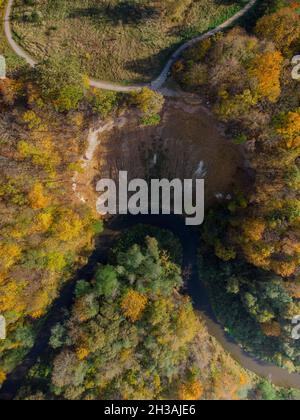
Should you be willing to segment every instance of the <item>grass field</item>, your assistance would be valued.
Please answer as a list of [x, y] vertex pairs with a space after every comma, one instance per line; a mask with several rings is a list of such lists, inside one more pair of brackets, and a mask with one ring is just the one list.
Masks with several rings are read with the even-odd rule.
[[67, 57], [73, 55], [79, 58], [83, 69], [89, 76], [104, 80], [116, 81], [125, 83], [152, 80], [160, 71], [164, 62], [177, 45], [185, 40], [203, 32], [225, 20], [236, 12], [244, 5], [247, 1], [209, 0], [166, 0], [162, 1], [112, 0], [16, 0], [12, 18], [13, 30], [17, 41], [37, 59], [43, 59], [49, 55], [58, 54]]
[[4, 29], [3, 21], [5, 13], [6, 0], [0, 0], [0, 54], [5, 56], [5, 57], [7, 61], [7, 65], [8, 73], [17, 69], [20, 65], [24, 64], [24, 62], [21, 58], [17, 57], [11, 49], [7, 41], [5, 36]]

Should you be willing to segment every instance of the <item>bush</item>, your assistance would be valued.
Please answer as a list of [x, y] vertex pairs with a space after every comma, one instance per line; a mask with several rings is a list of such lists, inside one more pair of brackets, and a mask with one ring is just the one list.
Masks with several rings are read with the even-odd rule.
[[154, 126], [159, 125], [160, 121], [161, 123], [161, 119], [160, 115], [156, 114], [155, 115], [147, 116], [143, 117], [141, 120], [142, 125], [147, 126]]
[[79, 62], [71, 58], [65, 60], [59, 57], [52, 57], [38, 64], [35, 68], [35, 81], [41, 93], [43, 99], [51, 101], [58, 111], [63, 112], [77, 109], [80, 101], [84, 98], [84, 78], [80, 70]]

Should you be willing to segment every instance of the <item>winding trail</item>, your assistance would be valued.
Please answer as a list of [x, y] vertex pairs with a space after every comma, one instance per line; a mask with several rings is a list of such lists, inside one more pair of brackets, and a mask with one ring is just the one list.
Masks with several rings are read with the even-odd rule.
[[[138, 84], [126, 86], [109, 82], [97, 80], [92, 78], [89, 79], [89, 83], [91, 87], [112, 91], [121, 92], [132, 92], [140, 90], [144, 87], [149, 87], [154, 90], [160, 90], [166, 81], [171, 68], [181, 55], [186, 50], [197, 43], [221, 31], [230, 27], [234, 23], [244, 16], [257, 2], [259, 0], [250, 0], [249, 3], [233, 16], [215, 28], [182, 44], [172, 55], [166, 64], [158, 77], [149, 84]], [[4, 18], [4, 29], [7, 40], [12, 49], [18, 56], [22, 58], [33, 68], [38, 62], [28, 53], [14, 40], [12, 31], [10, 18], [11, 16], [14, 0], [8, 0]]]
[[31, 67], [35, 67], [36, 61], [32, 58], [31, 58], [29, 54], [22, 49], [24, 48], [21, 47], [14, 41], [12, 32], [11, 28], [10, 19], [13, 3], [13, 0], [8, 0], [5, 12], [4, 19], [4, 29], [5, 35], [9, 44], [14, 52], [20, 57], [24, 59]]
[[[90, 257], [88, 264], [77, 272], [72, 281], [65, 285], [59, 297], [53, 304], [44, 320], [42, 328], [36, 339], [35, 344], [25, 359], [8, 377], [0, 391], [0, 400], [13, 398], [21, 386], [28, 371], [47, 350], [52, 327], [63, 318], [65, 309], [71, 308], [73, 301], [73, 294], [77, 280], [84, 278], [90, 281], [97, 263], [106, 263], [109, 250], [121, 231], [138, 223], [143, 223], [171, 230], [180, 240], [183, 246], [184, 254], [183, 269], [190, 268], [191, 275], [188, 284], [188, 292], [192, 299], [195, 309], [199, 311], [206, 322], [210, 334], [216, 338], [227, 352], [245, 368], [261, 376], [268, 377], [275, 385], [300, 389], [300, 374], [291, 374], [286, 370], [258, 360], [243, 351], [239, 345], [228, 335], [217, 321], [211, 307], [205, 286], [199, 277], [197, 258], [199, 236], [197, 231], [185, 226], [183, 220], [176, 216], [138, 216], [134, 217], [120, 217], [109, 222], [103, 234], [99, 238], [97, 248]], [[98, 88], [120, 92], [130, 92], [139, 90], [145, 86], [150, 87], [155, 90], [160, 90], [168, 96], [168, 90], [162, 89], [172, 66], [184, 51], [198, 42], [215, 34], [229, 27], [248, 12], [257, 2], [257, 0], [251, 0], [245, 7], [232, 17], [217, 27], [181, 45], [173, 54], [158, 77], [149, 84], [124, 86], [107, 82], [90, 79], [90, 86]], [[10, 23], [10, 17], [14, 0], [8, 0], [5, 13], [4, 28], [6, 37], [13, 51], [33, 68], [37, 62], [21, 47], [14, 41]], [[98, 144], [98, 134], [107, 127], [102, 127], [97, 131], [89, 133], [89, 147], [84, 158], [87, 165], [91, 161]], [[76, 192], [76, 179], [73, 179], [73, 188]]]

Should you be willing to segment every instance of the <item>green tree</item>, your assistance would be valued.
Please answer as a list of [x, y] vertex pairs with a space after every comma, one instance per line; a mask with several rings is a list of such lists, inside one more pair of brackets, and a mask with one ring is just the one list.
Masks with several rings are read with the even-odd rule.
[[79, 102], [84, 98], [84, 78], [80, 70], [79, 64], [75, 59], [71, 58], [67, 60], [54, 56], [38, 64], [35, 68], [35, 81], [41, 93], [43, 99], [51, 101], [57, 110], [62, 111], [69, 111], [73, 109], [77, 109]]
[[107, 265], [98, 269], [96, 274], [95, 276], [96, 288], [96, 292], [98, 296], [103, 296], [107, 298], [113, 296], [119, 288], [119, 284], [117, 274], [114, 267], [112, 266]]

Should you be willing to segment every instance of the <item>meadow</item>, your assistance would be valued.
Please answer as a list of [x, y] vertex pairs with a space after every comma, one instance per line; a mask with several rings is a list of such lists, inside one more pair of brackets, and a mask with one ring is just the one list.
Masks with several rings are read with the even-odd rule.
[[160, 71], [164, 63], [175, 48], [185, 40], [202, 33], [222, 22], [235, 13], [247, 2], [243, 1], [211, 0], [190, 0], [142, 1], [74, 0], [16, 0], [13, 11], [12, 21], [15, 38], [21, 45], [37, 59], [41, 60], [50, 55], [58, 55], [64, 57], [74, 56], [79, 59], [84, 72], [90, 76], [98, 79], [126, 83], [152, 80]]

